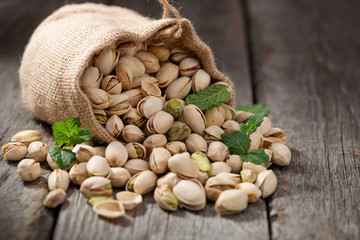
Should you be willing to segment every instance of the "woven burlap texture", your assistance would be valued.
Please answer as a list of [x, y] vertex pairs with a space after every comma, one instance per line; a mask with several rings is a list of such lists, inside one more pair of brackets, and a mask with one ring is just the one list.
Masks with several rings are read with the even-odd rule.
[[[184, 18], [177, 19], [173, 18], [156, 20], [144, 17], [129, 9], [113, 6], [107, 6], [100, 4], [87, 3], [83, 4], [72, 4], [64, 6], [53, 13], [42, 22], [34, 32], [29, 41], [24, 52], [19, 72], [22, 91], [22, 100], [27, 109], [38, 118], [52, 125], [57, 121], [62, 121], [71, 116], [79, 116], [83, 127], [90, 129], [95, 134], [95, 140], [108, 143], [115, 140], [95, 119], [90, 102], [80, 87], [79, 79], [88, 65], [90, 59], [104, 48], [118, 42], [137, 41], [166, 42], [170, 45], [187, 48], [195, 53], [201, 61], [203, 67], [215, 80], [229, 82], [234, 90], [233, 82], [216, 68], [213, 55], [209, 47], [199, 39], [190, 21]], [[232, 93], [231, 105], [235, 102], [235, 92]]]

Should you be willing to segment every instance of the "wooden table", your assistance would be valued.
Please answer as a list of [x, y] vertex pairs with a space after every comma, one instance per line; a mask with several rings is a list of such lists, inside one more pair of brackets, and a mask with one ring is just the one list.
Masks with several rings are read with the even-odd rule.
[[[279, 179], [278, 189], [270, 198], [249, 205], [248, 209], [239, 214], [223, 217], [218, 216], [211, 202], [203, 211], [195, 212], [180, 210], [174, 213], [163, 212], [153, 200], [151, 194], [145, 195], [145, 203], [122, 219], [111, 221], [98, 218], [75, 187], [69, 188], [67, 201], [60, 209], [50, 210], [42, 207], [42, 201], [48, 191], [46, 181], [50, 170], [45, 163], [41, 164], [43, 168], [41, 178], [27, 184], [21, 181], [16, 171], [17, 162], [9, 162], [1, 158], [0, 165], [0, 239], [177, 239], [360, 239], [360, 132], [359, 128], [360, 120], [360, 1], [252, 0], [247, 1], [225, 0], [189, 1], [177, 0], [181, 14], [192, 21], [201, 38], [210, 45], [217, 59], [218, 67], [230, 75], [236, 86], [238, 106], [262, 101], [268, 106], [273, 124], [285, 130], [292, 153], [292, 161], [289, 167], [272, 167]], [[0, 4], [0, 110], [0, 127], [1, 145], [5, 144], [16, 132], [27, 129], [38, 129], [45, 137], [45, 141], [50, 145], [54, 143], [50, 133], [50, 126], [36, 119], [24, 109], [20, 97], [18, 70], [22, 52], [32, 32], [42, 19], [59, 7], [70, 1], [20, 0], [2, 0]], [[129, 7], [147, 16], [161, 18], [161, 7], [153, 1], [108, 0], [104, 3]]]

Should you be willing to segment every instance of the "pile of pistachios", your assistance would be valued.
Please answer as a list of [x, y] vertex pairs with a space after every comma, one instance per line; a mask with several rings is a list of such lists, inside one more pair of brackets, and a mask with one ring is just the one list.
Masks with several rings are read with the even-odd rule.
[[[213, 80], [207, 72], [201, 68], [201, 64], [194, 54], [178, 48], [171, 49], [163, 45], [151, 45], [141, 42], [125, 42], [103, 50], [92, 59], [81, 78], [81, 85], [91, 104], [96, 120], [117, 140], [105, 146], [96, 146], [90, 141], [74, 146], [71, 150], [76, 154], [76, 161], [67, 169], [61, 170], [48, 153], [46, 144], [42, 143], [40, 133], [33, 130], [24, 131], [14, 136], [9, 144], [2, 147], [6, 160], [21, 160], [28, 154], [29, 158], [21, 161], [18, 166], [19, 175], [25, 181], [32, 181], [41, 175], [39, 162], [46, 161], [53, 170], [48, 179], [49, 192], [44, 201], [46, 207], [55, 207], [64, 202], [70, 181], [76, 185], [80, 185], [80, 191], [97, 214], [109, 218], [114, 218], [124, 215], [126, 210], [135, 209], [142, 201], [142, 195], [154, 191], [154, 199], [163, 210], [176, 211], [179, 206], [191, 210], [200, 210], [205, 207], [207, 200], [215, 201], [215, 209], [221, 214], [231, 214], [247, 209], [247, 204], [269, 196], [276, 190], [277, 179], [273, 171], [268, 169], [273, 163], [280, 166], [290, 165], [291, 153], [285, 142], [284, 131], [271, 125], [271, 120], [266, 116], [256, 131], [250, 135], [251, 142], [250, 149], [264, 148], [271, 162], [267, 165], [258, 165], [251, 162], [244, 162], [239, 155], [230, 154], [228, 147], [222, 141], [222, 134], [240, 131], [240, 123], [245, 123], [252, 113], [235, 110], [226, 103], [211, 108], [203, 112], [195, 105], [186, 103], [184, 99], [190, 94], [195, 93], [216, 83], [230, 86], [226, 83]], [[117, 193], [114, 200], [112, 188], [126, 188]]]

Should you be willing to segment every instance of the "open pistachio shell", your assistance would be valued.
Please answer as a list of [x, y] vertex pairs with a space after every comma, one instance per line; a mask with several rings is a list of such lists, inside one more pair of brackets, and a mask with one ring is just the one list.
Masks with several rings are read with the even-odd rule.
[[95, 196], [111, 196], [112, 194], [111, 182], [109, 179], [102, 177], [92, 177], [85, 179], [82, 183], [80, 187], [80, 191], [84, 196], [85, 198], [89, 198]]
[[145, 170], [136, 174], [130, 178], [126, 185], [126, 189], [127, 191], [131, 191], [143, 195], [154, 190], [156, 186], [157, 178], [156, 174], [149, 170]]
[[170, 211], [176, 211], [178, 206], [178, 201], [167, 184], [163, 184], [162, 186], [156, 188], [154, 192], [154, 198], [155, 200], [162, 209]]
[[125, 210], [123, 205], [120, 201], [114, 200], [109, 199], [109, 200], [100, 201], [93, 206], [93, 210], [99, 215], [103, 217], [112, 219], [120, 217], [124, 215], [125, 214]]
[[94, 206], [96, 203], [107, 200], [113, 200], [113, 197], [111, 196], [95, 196], [93, 197], [92, 197], [88, 199], [88, 203], [92, 206]]
[[190, 210], [194, 210], [194, 211], [203, 209], [204, 208], [206, 204], [206, 200], [205, 191], [202, 185], [199, 181], [195, 180], [182, 180], [178, 184], [177, 183], [173, 189], [173, 193], [174, 195], [181, 205]]
[[248, 196], [245, 191], [241, 190], [228, 190], [221, 193], [216, 201], [215, 206], [216, 211], [222, 215], [234, 214], [235, 213], [239, 212], [247, 208], [248, 202]]
[[25, 156], [27, 155], [28, 151], [27, 147], [22, 143], [20, 142], [12, 142], [5, 145], [3, 145], [1, 149], [4, 154], [4, 158], [7, 160], [12, 161], [18, 161], [24, 159]]
[[275, 137], [280, 136], [284, 134], [284, 131], [282, 129], [278, 128], [270, 128], [270, 130], [265, 134], [264, 135], [265, 137], [272, 136], [270, 137]]
[[131, 210], [133, 209], [142, 203], [143, 200], [142, 195], [134, 192], [126, 191], [121, 191], [116, 194], [116, 199], [121, 202], [123, 203], [125, 209], [127, 210]]
[[11, 142], [19, 142], [23, 144], [27, 147], [33, 142], [36, 141], [40, 141], [42, 140], [42, 136], [39, 131], [33, 130], [24, 130], [26, 131], [22, 131], [16, 134], [11, 138]]
[[146, 74], [138, 78], [135, 78], [133, 81], [133, 86], [131, 87], [136, 88], [141, 88], [141, 83], [146, 82], [150, 82], [156, 85], [157, 87], [158, 85], [158, 80], [154, 77], [150, 76]]
[[81, 185], [82, 182], [89, 177], [86, 165], [87, 165], [87, 162], [81, 162], [81, 163], [73, 165], [71, 169], [70, 168], [69, 177], [70, 179], [74, 184]]
[[167, 63], [163, 64], [158, 72], [157, 71], [156, 78], [158, 79], [159, 87], [162, 88], [166, 87], [178, 77], [179, 72], [179, 68], [176, 64], [170, 63]]
[[183, 118], [186, 123], [192, 130], [194, 132], [200, 135], [201, 136], [203, 136], [206, 124], [207, 124], [206, 119], [202, 111], [197, 107], [195, 105], [189, 104], [190, 105], [186, 105], [183, 109]]
[[142, 82], [141, 83], [141, 91], [143, 96], [157, 96], [157, 97], [161, 96], [162, 93], [159, 87], [155, 83], [148, 81], [144, 81]]
[[211, 177], [206, 181], [205, 186], [205, 190], [206, 196], [209, 200], [214, 201], [219, 197], [220, 193], [226, 190], [233, 189], [235, 188], [235, 183], [232, 181], [224, 177], [218, 176], [214, 177]]
[[291, 158], [291, 152], [289, 148], [285, 145], [280, 143], [273, 143], [269, 148], [272, 152], [272, 158], [273, 163], [279, 166], [286, 166], [290, 164]]
[[255, 184], [262, 192], [262, 196], [263, 198], [267, 198], [269, 196], [276, 190], [277, 184], [277, 178], [273, 171], [272, 170], [268, 170], [258, 174]]
[[261, 191], [255, 184], [247, 182], [243, 182], [245, 183], [240, 183], [236, 185], [236, 188], [241, 190], [245, 191], [248, 196], [248, 201], [251, 202], [255, 202], [261, 197], [262, 193]]

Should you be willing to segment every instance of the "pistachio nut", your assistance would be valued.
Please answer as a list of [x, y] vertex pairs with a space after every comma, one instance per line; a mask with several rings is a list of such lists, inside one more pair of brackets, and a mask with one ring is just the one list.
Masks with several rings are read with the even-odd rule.
[[205, 172], [209, 172], [211, 169], [211, 164], [209, 160], [205, 154], [202, 152], [198, 151], [191, 154], [191, 159], [195, 162], [198, 167], [200, 171]]
[[219, 127], [220, 126], [213, 125], [206, 128], [204, 134], [204, 138], [208, 143], [214, 141], [222, 141], [222, 139], [221, 135], [224, 134], [224, 130]]
[[188, 105], [186, 105], [183, 109], [183, 118], [186, 124], [189, 125], [193, 132], [194, 132], [200, 135], [201, 136], [203, 136], [205, 128], [207, 124], [206, 118], [205, 117], [203, 113], [197, 106], [190, 104]]
[[189, 53], [179, 48], [175, 48], [171, 50], [170, 55], [170, 60], [173, 62], [177, 63], [181, 62], [181, 61], [189, 56]]
[[177, 118], [181, 117], [183, 109], [185, 105], [185, 101], [180, 99], [177, 99], [173, 98], [166, 102], [165, 102], [164, 106], [164, 110], [171, 114], [174, 118], [175, 119], [179, 119]]
[[183, 142], [179, 141], [173, 141], [168, 143], [167, 143], [165, 147], [166, 147], [166, 148], [172, 155], [185, 152], [187, 151], [186, 145]]
[[198, 180], [203, 186], [209, 178], [209, 176], [208, 172], [204, 172], [200, 171], [198, 177], [195, 179]]
[[12, 137], [11, 142], [19, 142], [23, 144], [27, 147], [28, 147], [30, 143], [36, 141], [40, 141], [42, 140], [42, 136], [41, 135], [38, 131], [34, 130], [26, 130], [21, 132], [20, 132], [16, 134]]
[[151, 73], [158, 72], [160, 68], [160, 66], [158, 58], [152, 53], [151, 52], [139, 51], [133, 56], [136, 57], [138, 59], [144, 64], [146, 73]]
[[234, 120], [226, 120], [221, 127], [223, 128], [225, 133], [232, 133], [236, 131], [240, 131], [240, 127], [239, 123]]
[[222, 177], [226, 178], [230, 180], [235, 184], [238, 184], [242, 182], [240, 174], [230, 173], [226, 172], [222, 172], [218, 174], [217, 173], [216, 177]]
[[46, 159], [48, 164], [52, 170], [59, 169], [59, 167], [56, 163], [54, 160], [53, 162], [53, 160], [49, 153], [48, 154]]
[[108, 118], [106, 112], [102, 109], [93, 109], [94, 115], [97, 121], [101, 124], [106, 124], [106, 122]]
[[168, 100], [169, 99], [176, 98], [183, 99], [188, 95], [191, 89], [192, 80], [188, 77], [181, 77], [175, 80], [169, 85], [168, 86], [165, 91], [165, 94]]
[[226, 104], [221, 104], [221, 105], [225, 110], [225, 121], [229, 120], [233, 120], [235, 119], [237, 114], [236, 115], [236, 110], [228, 105]]
[[239, 173], [242, 167], [243, 162], [240, 156], [238, 155], [233, 155], [235, 154], [231, 155], [226, 159], [226, 163], [230, 165], [231, 169], [231, 172], [234, 173]]
[[269, 148], [272, 152], [272, 158], [273, 163], [279, 166], [287, 166], [290, 164], [291, 158], [291, 152], [289, 148], [285, 145], [280, 143], [273, 143]]
[[155, 134], [148, 137], [144, 140], [143, 145], [145, 146], [148, 153], [152, 152], [153, 149], [157, 147], [165, 147], [165, 146], [167, 143], [167, 138], [162, 134]]
[[255, 202], [261, 197], [262, 193], [260, 189], [254, 184], [249, 182], [243, 182], [245, 183], [240, 183], [236, 185], [236, 188], [241, 190], [245, 191], [248, 196], [248, 201], [251, 202]]
[[113, 71], [119, 60], [120, 52], [119, 50], [115, 50], [110, 47], [106, 47], [108, 48], [103, 49], [99, 54], [94, 57], [95, 63], [95, 67], [96, 67], [100, 70], [98, 71], [104, 74], [104, 75], [108, 75]]
[[131, 210], [135, 208], [142, 203], [143, 200], [142, 195], [134, 192], [126, 191], [121, 191], [116, 194], [116, 199], [121, 202], [123, 203], [125, 209], [127, 210]]
[[110, 103], [109, 94], [103, 90], [102, 89], [94, 88], [85, 88], [84, 91], [87, 96], [89, 99], [92, 107], [96, 109], [104, 109], [108, 107], [109, 107]]
[[156, 174], [149, 170], [145, 170], [134, 175], [130, 178], [126, 185], [126, 190], [129, 191], [144, 195], [145, 194], [150, 192], [154, 190], [156, 186], [157, 178]]
[[166, 63], [162, 65], [156, 75], [157, 80], [158, 78], [159, 87], [162, 88], [166, 87], [176, 79], [178, 78], [179, 71], [179, 67], [176, 65], [172, 63]]
[[110, 102], [109, 107], [105, 109], [105, 112], [110, 116], [115, 115], [119, 116], [124, 114], [130, 110], [131, 109], [131, 105], [127, 100], [127, 96], [123, 94], [118, 94], [116, 95], [111, 95], [110, 98]]
[[122, 83], [116, 76], [112, 75], [108, 75], [102, 80], [101, 84], [101, 88], [109, 94], [113, 95], [118, 94], [120, 94], [122, 90]]
[[[132, 73], [133, 77], [133, 78], [137, 78], [141, 76], [145, 73], [145, 67], [143, 63], [137, 58], [130, 56], [124, 56], [119, 59], [119, 65], [125, 65], [129, 67]], [[126, 90], [130, 90], [125, 88], [124, 84], [123, 82], [123, 88]], [[119, 80], [121, 80], [119, 77], [118, 75]]]
[[132, 176], [138, 173], [146, 170], [150, 170], [150, 167], [148, 162], [142, 159], [131, 159], [127, 161], [123, 167], [127, 170], [129, 171], [129, 172]]
[[112, 191], [111, 182], [109, 179], [101, 177], [91, 177], [86, 179], [82, 182], [82, 183], [80, 187], [80, 191], [83, 195], [86, 198], [90, 198], [94, 196], [110, 196], [112, 195]]
[[199, 135], [195, 133], [191, 134], [185, 139], [186, 149], [191, 153], [193, 153], [198, 151], [205, 152], [207, 151], [207, 144], [204, 138]]
[[76, 154], [76, 159], [80, 162], [88, 162], [93, 156], [97, 155], [97, 154], [96, 150], [92, 147], [88, 145], [80, 144], [76, 144], [72, 151], [73, 152]]
[[[119, 86], [121, 86], [117, 88], [119, 89], [120, 87], [120, 91], [116, 91], [118, 92], [113, 94], [120, 94], [122, 89], [127, 90], [128, 90], [132, 89], [133, 81], [134, 78], [132, 70], [128, 65], [122, 64], [118, 64], [118, 65], [116, 68], [116, 78], [113, 78], [114, 84], [114, 85]], [[106, 89], [107, 82], [106, 84], [106, 82], [101, 85], [104, 85]], [[103, 82], [104, 82], [106, 78], [104, 78]], [[117, 80], [117, 83], [115, 83], [115, 80]], [[105, 90], [103, 86], [102, 88]]]
[[257, 132], [258, 131], [263, 135], [265, 135], [270, 131], [271, 127], [271, 122], [270, 118], [266, 117], [264, 117], [263, 121], [259, 127], [257, 128]]
[[131, 159], [145, 159], [146, 155], [146, 150], [145, 146], [139, 143], [134, 142], [132, 143], [128, 143], [125, 147], [128, 153], [128, 157]]
[[106, 148], [105, 155], [106, 160], [112, 168], [113, 167], [119, 167], [123, 166], [128, 159], [128, 152], [124, 145], [121, 142], [117, 141], [113, 141], [115, 142], [111, 142]]
[[99, 215], [106, 218], [113, 219], [118, 218], [124, 215], [125, 214], [125, 210], [123, 204], [119, 201], [110, 199], [108, 200], [101, 201], [97, 203], [93, 206], [94, 213], [95, 212]]
[[84, 88], [100, 88], [101, 82], [103, 78], [103, 74], [99, 72], [99, 71], [97, 67], [89, 66], [84, 72], [80, 80], [81, 86]]
[[74, 184], [81, 185], [82, 182], [89, 177], [87, 169], [87, 162], [81, 162], [81, 163], [73, 165], [70, 170], [69, 173], [69, 177], [70, 179]]
[[171, 127], [167, 133], [168, 140], [171, 141], [182, 141], [186, 139], [191, 133], [191, 130], [189, 126], [182, 122], [178, 121], [177, 121], [173, 123]]
[[161, 96], [162, 93], [159, 87], [154, 83], [147, 81], [145, 81], [141, 83], [141, 91], [143, 96], [157, 96], [157, 97]]
[[151, 46], [146, 50], [149, 52], [153, 54], [157, 57], [159, 62], [163, 62], [167, 61], [170, 55], [170, 50], [167, 48], [163, 46]]
[[275, 190], [277, 186], [277, 178], [273, 171], [271, 170], [266, 170], [266, 171], [259, 173], [256, 180], [255, 184], [262, 192], [262, 197], [265, 198], [266, 198], [272, 194]]
[[205, 190], [206, 196], [209, 200], [214, 201], [216, 201], [219, 196], [223, 191], [233, 189], [235, 188], [235, 183], [227, 178], [218, 176], [214, 177], [211, 177], [206, 181], [205, 186]]
[[115, 138], [118, 138], [122, 132], [123, 128], [124, 130], [124, 125], [122, 121], [117, 115], [113, 115], [108, 119], [106, 123], [105, 128], [110, 135]]
[[125, 126], [122, 132], [122, 136], [123, 138], [127, 143], [132, 142], [143, 142], [145, 138], [145, 135], [142, 130], [138, 127], [134, 125], [128, 125], [126, 126]]
[[251, 141], [250, 146], [248, 151], [251, 151], [255, 149], [259, 149], [262, 145], [263, 144], [264, 138], [260, 132], [256, 131], [250, 135], [250, 139]]
[[201, 68], [199, 60], [195, 58], [194, 58], [189, 57], [184, 59], [180, 62], [179, 67], [180, 75], [183, 76], [188, 76], [188, 77], [192, 76], [195, 72]]
[[120, 95], [121, 95], [128, 99], [126, 100], [129, 104], [130, 102], [131, 107], [136, 107], [138, 103], [143, 97], [140, 89], [132, 89], [121, 93]]
[[257, 174], [259, 174], [259, 173], [267, 170], [267, 168], [266, 167], [262, 165], [258, 165], [254, 163], [250, 162], [243, 162], [242, 169], [243, 167], [243, 171], [245, 169], [249, 169], [253, 171]]
[[137, 104], [137, 110], [139, 114], [147, 118], [150, 118], [153, 114], [158, 112], [162, 110], [163, 106], [162, 100], [158, 97], [153, 96], [149, 96], [144, 98]]
[[168, 113], [164, 111], [160, 111], [158, 112], [153, 114], [149, 119], [146, 125], [150, 133], [154, 134], [158, 133], [159, 134], [163, 134], [167, 132], [171, 127], [173, 125], [174, 119], [171, 114]]
[[171, 156], [171, 154], [167, 149], [162, 147], [157, 147], [159, 148], [154, 148], [149, 157], [149, 162], [150, 168], [154, 173], [158, 174], [162, 174], [166, 172], [168, 168], [168, 161]]
[[157, 87], [158, 85], [158, 80], [156, 78], [145, 74], [145, 75], [142, 76], [138, 78], [135, 78], [133, 81], [133, 86], [131, 87], [136, 88], [141, 88], [141, 83], [144, 82], [150, 82], [156, 85]]
[[202, 69], [197, 70], [192, 76], [192, 90], [193, 92], [197, 92], [208, 87], [209, 87], [211, 79], [209, 74], [205, 71]]
[[178, 206], [178, 201], [167, 184], [163, 184], [162, 186], [156, 188], [154, 192], [154, 198], [155, 200], [162, 209], [170, 211], [176, 211]]
[[64, 203], [66, 199], [66, 194], [64, 190], [60, 189], [55, 189], [51, 191], [46, 195], [46, 196], [43, 202], [44, 206], [50, 208], [55, 208], [60, 205]]
[[231, 172], [231, 168], [230, 165], [225, 162], [213, 162], [211, 165], [211, 171], [209, 172], [209, 176], [215, 176], [220, 173], [225, 172], [229, 173]]
[[110, 171], [110, 166], [106, 159], [100, 156], [96, 155], [97, 156], [94, 156], [88, 161], [86, 166], [88, 173], [88, 174], [90, 177], [95, 176], [106, 177], [109, 175]]
[[41, 172], [40, 164], [33, 159], [24, 159], [20, 161], [17, 167], [17, 171], [20, 177], [23, 181], [33, 181], [39, 177]]
[[27, 155], [28, 151], [27, 147], [22, 143], [20, 142], [13, 142], [3, 145], [1, 149], [4, 155], [4, 158], [7, 160], [14, 161], [18, 161], [24, 159], [25, 156]]
[[134, 42], [130, 41], [128, 42], [126, 42], [119, 45], [117, 49], [120, 51], [121, 56], [133, 56], [140, 50], [136, 44]]
[[270, 128], [269, 131], [264, 134], [265, 137], [271, 136], [272, 137], [276, 137], [280, 136], [284, 134], [284, 131], [282, 129], [278, 128]]
[[135, 108], [131, 108], [129, 111], [122, 116], [122, 119], [125, 125], [129, 125], [130, 124], [134, 125], [138, 127], [142, 127], [146, 121], [146, 118], [139, 114]]
[[95, 196], [88, 199], [88, 201], [89, 205], [94, 206], [96, 203], [107, 200], [113, 200], [113, 197], [111, 196]]
[[171, 171], [175, 173], [180, 177], [186, 179], [195, 179], [199, 174], [199, 169], [195, 162], [191, 159], [189, 155], [185, 153], [181, 153], [183, 154], [176, 154], [171, 157], [168, 161], [168, 167]]
[[216, 201], [215, 206], [216, 211], [220, 214], [223, 215], [233, 214], [242, 211], [246, 209], [248, 204], [248, 196], [246, 192], [242, 190], [238, 190], [232, 189], [233, 190], [228, 190], [221, 193]]
[[101, 155], [99, 156], [105, 157], [105, 155], [106, 147], [104, 146], [98, 146], [94, 147], [96, 154], [97, 155]]
[[160, 187], [165, 184], [172, 190], [175, 185], [182, 180], [181, 179], [181, 178], [174, 173], [173, 172], [169, 172], [163, 176], [162, 177], [158, 179], [157, 184], [158, 187]]
[[51, 172], [48, 178], [48, 187], [50, 191], [54, 189], [60, 188], [64, 190], [66, 192], [67, 188], [68, 190], [69, 183], [70, 181], [68, 172], [60, 169], [56, 169], [52, 172]]
[[236, 114], [235, 122], [236, 120], [239, 124], [246, 121], [248, 118], [249, 117], [255, 114], [253, 114], [253, 113], [241, 111], [237, 111]]
[[175, 185], [173, 189], [173, 193], [176, 198], [182, 206], [190, 210], [194, 210], [194, 211], [203, 209], [204, 208], [206, 204], [206, 200], [205, 191], [202, 185], [199, 181], [195, 180], [183, 180], [179, 182], [179, 183]]
[[208, 147], [207, 154], [206, 152], [207, 157], [213, 161], [224, 161], [229, 154], [229, 150], [227, 146], [222, 142], [218, 141], [214, 141], [210, 143]]
[[216, 106], [206, 110], [205, 115], [207, 125], [206, 126], [208, 127], [214, 125], [221, 127], [225, 120], [225, 109], [221, 106]]
[[110, 177], [111, 185], [114, 187], [123, 187], [125, 186], [127, 181], [130, 179], [131, 175], [128, 170], [122, 167], [113, 167], [110, 169], [111, 173]]

